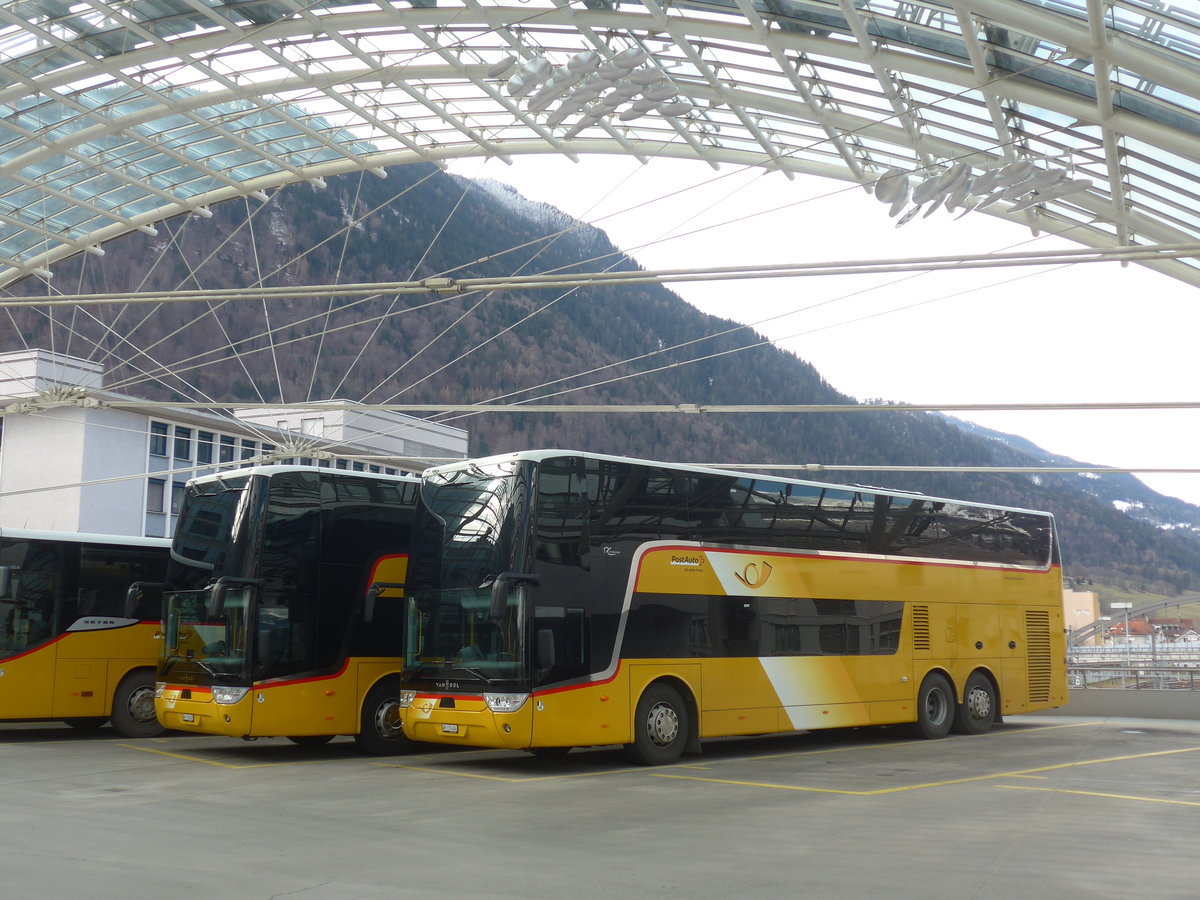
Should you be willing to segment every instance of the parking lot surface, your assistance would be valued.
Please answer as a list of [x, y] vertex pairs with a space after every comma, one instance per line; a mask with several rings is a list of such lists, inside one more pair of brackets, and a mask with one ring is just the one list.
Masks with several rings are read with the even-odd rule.
[[985, 736], [918, 741], [897, 728], [835, 731], [705, 743], [705, 752], [664, 768], [628, 764], [617, 749], [576, 750], [557, 760], [504, 751], [425, 749], [405, 757], [363, 757], [348, 738], [309, 748], [280, 739], [252, 742], [172, 734], [142, 741], [120, 738], [106, 728], [89, 735], [49, 724], [0, 726], [1, 883], [6, 897], [156, 898], [334, 900], [399, 897], [504, 898], [795, 898], [1194, 898], [1200, 891], [1195, 849], [1200, 836], [1200, 721], [1015, 717]]

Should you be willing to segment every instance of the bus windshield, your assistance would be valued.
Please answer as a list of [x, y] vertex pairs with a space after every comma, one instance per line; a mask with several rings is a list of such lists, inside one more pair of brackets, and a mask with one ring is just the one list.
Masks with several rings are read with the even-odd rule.
[[164, 660], [160, 670], [160, 677], [168, 676], [174, 681], [189, 682], [189, 675], [197, 676], [196, 681], [206, 683], [212, 678], [222, 676], [236, 680], [244, 676], [248, 669], [246, 649], [248, 642], [248, 587], [217, 591], [221, 608], [210, 610], [210, 600], [215, 593], [208, 590], [167, 592], [164, 596], [165, 618], [164, 626], [165, 640]]
[[254, 480], [244, 475], [228, 476], [189, 485], [181, 511], [177, 533], [172, 548], [164, 597], [164, 653], [159, 675], [183, 683], [208, 683], [216, 676], [226, 676], [236, 681], [248, 674], [248, 614], [250, 583], [245, 561], [253, 558], [252, 535], [247, 515], [254, 496]]
[[511, 688], [524, 678], [524, 587], [514, 574], [523, 571], [529, 488], [528, 467], [516, 464], [502, 463], [445, 473], [427, 481], [422, 487], [423, 513], [428, 518], [422, 536], [437, 542], [437, 550], [424, 560], [410, 584], [407, 666], [420, 678], [441, 678]]

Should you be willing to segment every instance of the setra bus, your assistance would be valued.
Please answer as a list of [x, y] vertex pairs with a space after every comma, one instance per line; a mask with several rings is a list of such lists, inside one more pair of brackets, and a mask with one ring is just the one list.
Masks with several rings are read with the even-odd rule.
[[575, 746], [622, 744], [631, 757], [647, 765], [671, 762], [706, 738], [837, 727], [909, 723], [923, 737], [986, 732], [1003, 715], [1059, 706], [1067, 700], [1060, 564], [1053, 518], [1046, 513], [864, 487], [817, 483], [568, 451], [524, 452], [432, 468], [423, 474], [422, 507], [431, 517], [409, 576], [409, 623], [402, 703], [404, 732], [413, 740], [558, 753]]
[[163, 539], [3, 528], [0, 537], [0, 721], [61, 720], [78, 729], [93, 729], [109, 722], [118, 733], [128, 737], [151, 737], [163, 732], [154, 711], [154, 673], [160, 651], [160, 592], [171, 542]]
[[245, 738], [287, 737], [297, 743], [322, 743], [337, 735], [353, 735], [363, 752], [379, 755], [401, 752], [409, 746], [400, 729], [396, 698], [403, 651], [403, 590], [419, 483], [417, 477], [380, 475], [307, 466], [258, 466], [192, 479], [186, 486], [164, 590], [164, 640], [155, 701], [159, 719], [172, 729]]

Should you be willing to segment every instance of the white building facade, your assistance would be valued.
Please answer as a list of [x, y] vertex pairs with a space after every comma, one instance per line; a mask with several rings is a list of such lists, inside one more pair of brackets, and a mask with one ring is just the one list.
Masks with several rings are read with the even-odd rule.
[[356, 410], [344, 400], [314, 405], [312, 409], [260, 408], [232, 411], [233, 416], [162, 406], [146, 412], [114, 408], [110, 403], [137, 399], [104, 391], [101, 365], [41, 349], [0, 354], [0, 485], [0, 527], [158, 537], [171, 537], [187, 479], [225, 469], [272, 462], [391, 474], [419, 471], [430, 464], [467, 457], [468, 434], [465, 430], [387, 411]]

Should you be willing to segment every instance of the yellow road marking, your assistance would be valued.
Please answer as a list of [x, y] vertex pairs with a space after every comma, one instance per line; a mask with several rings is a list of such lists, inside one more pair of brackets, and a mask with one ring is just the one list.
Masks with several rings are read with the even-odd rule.
[[152, 748], [130, 744], [118, 744], [118, 746], [177, 759], [228, 769], [249, 769], [313, 764], [325, 762], [333, 762], [338, 760], [302, 760], [279, 762], [243, 764], [229, 763], [211, 759]]
[[[888, 749], [909, 744], [920, 746], [924, 744], [923, 740], [903, 739], [884, 743], [849, 747], [837, 747], [819, 750], [801, 750], [751, 757], [747, 757], [747, 761], [759, 761], [790, 758], [796, 756], [842, 753]], [[1011, 731], [998, 731], [989, 733], [989, 738], [1022, 735], [1036, 732], [1069, 728], [1101, 726], [1105, 723], [1098, 721], [1029, 727]]]
[[1096, 797], [1110, 799], [1128, 800], [1151, 803], [1156, 803], [1194, 807], [1200, 807], [1200, 802], [1147, 797], [1100, 792], [1052, 788], [1011, 785], [999, 785], [998, 787], [1014, 790], [1028, 790]]
[[628, 774], [637, 770], [626, 768], [611, 770], [565, 774], [537, 775], [518, 777], [493, 775], [427, 766], [417, 766], [408, 764], [379, 762], [374, 764], [381, 767], [409, 770], [465, 778], [470, 778], [515, 784], [595, 777], [605, 775]]
[[1200, 746], [1170, 750], [1071, 762], [1008, 772], [995, 773], [941, 781], [863, 791], [770, 783], [711, 778], [682, 774], [673, 774], [666, 772], [648, 772], [655, 777], [793, 791], [811, 792], [858, 796], [875, 796], [1006, 778], [1037, 776], [1041, 773], [1084, 766], [1151, 758], [1200, 751]]

